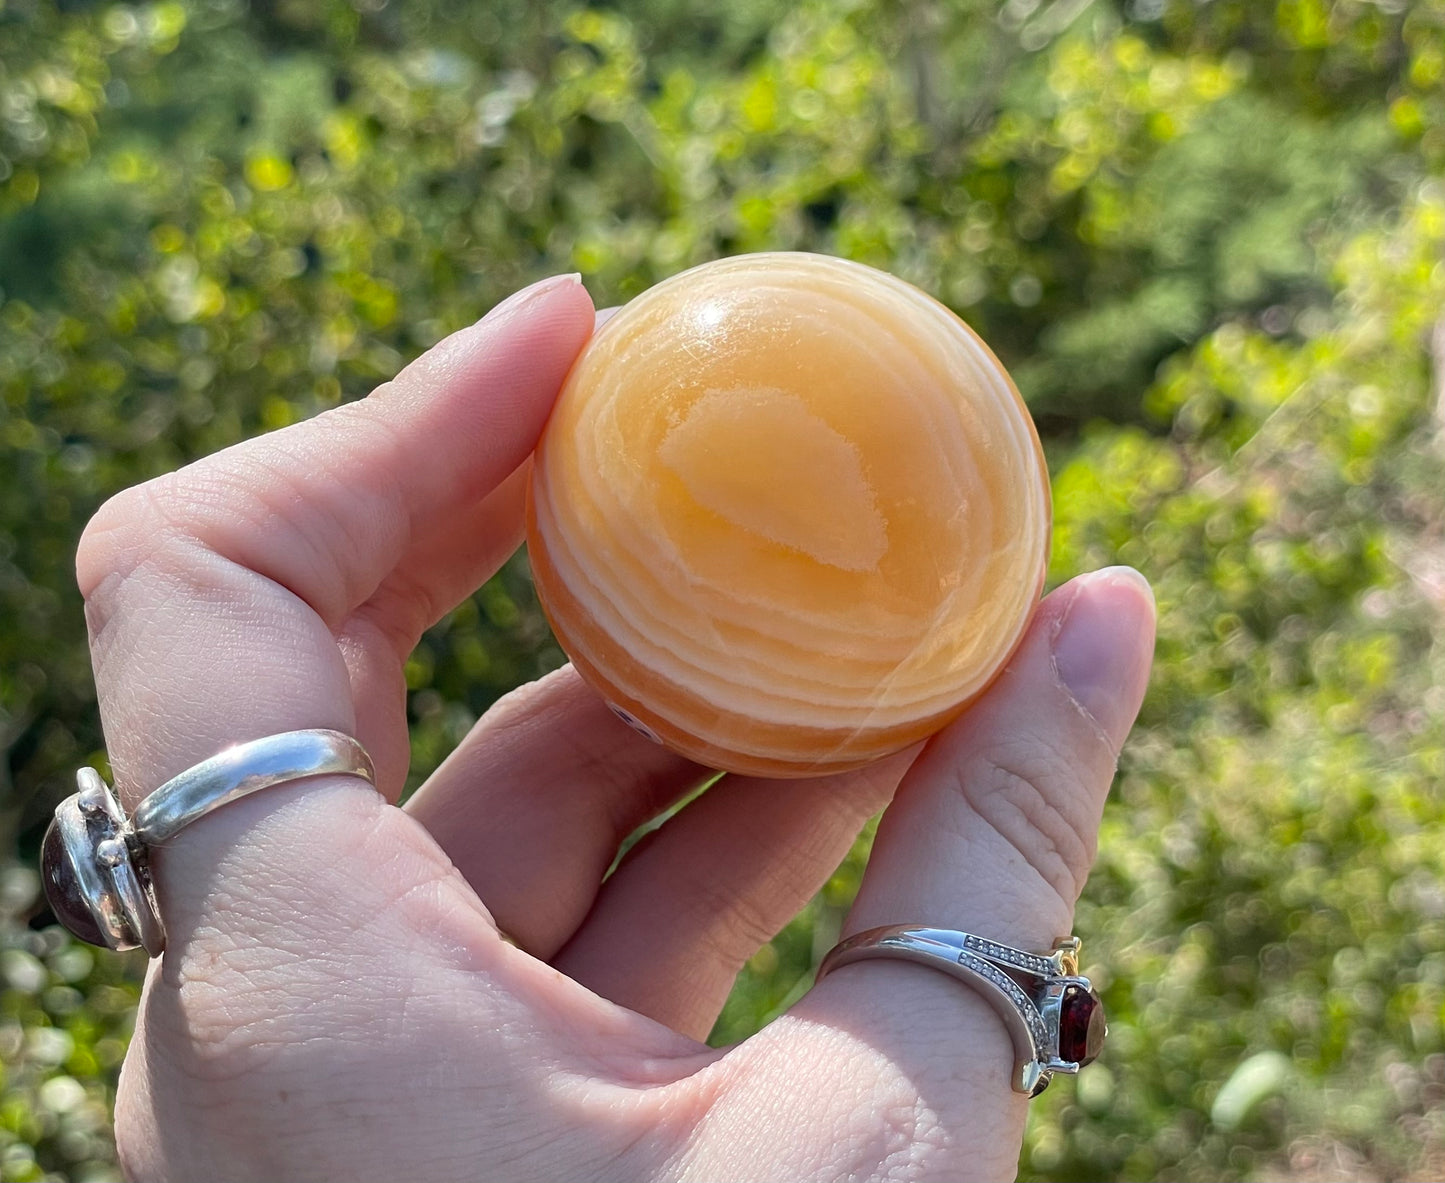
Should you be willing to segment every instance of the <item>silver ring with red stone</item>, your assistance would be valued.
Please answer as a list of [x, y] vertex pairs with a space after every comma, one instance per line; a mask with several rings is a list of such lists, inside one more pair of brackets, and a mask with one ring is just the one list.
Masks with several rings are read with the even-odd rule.
[[1005, 1022], [1014, 1043], [1016, 1059], [1012, 1088], [1031, 1097], [1043, 1092], [1055, 1073], [1075, 1074], [1098, 1056], [1107, 1033], [1102, 1003], [1089, 980], [1078, 973], [1080, 943], [1077, 937], [1061, 938], [1047, 954], [1031, 953], [961, 931], [896, 924], [864, 931], [842, 941], [827, 954], [817, 972], [818, 981], [842, 966], [866, 959], [889, 958], [915, 962], [942, 971], [977, 988]]
[[42, 880], [48, 902], [60, 923], [85, 942], [118, 950], [143, 947], [152, 958], [164, 950], [166, 938], [151, 879], [149, 851], [207, 813], [261, 789], [326, 774], [352, 775], [374, 784], [372, 761], [359, 743], [349, 735], [329, 730], [305, 730], [284, 733], [233, 746], [171, 779], [143, 800], [129, 819], [115, 795], [92, 767], [77, 771], [78, 792], [59, 804], [42, 847]]

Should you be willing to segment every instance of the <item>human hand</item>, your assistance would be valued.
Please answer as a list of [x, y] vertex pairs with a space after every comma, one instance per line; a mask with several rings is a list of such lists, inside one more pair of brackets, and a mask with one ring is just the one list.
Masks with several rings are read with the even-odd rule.
[[731, 1050], [702, 1044], [741, 965], [831, 874], [863, 822], [891, 799], [847, 932], [899, 921], [960, 929], [1034, 949], [1068, 933], [1117, 755], [1142, 697], [1152, 648], [1153, 602], [1137, 574], [1113, 569], [1075, 580], [1044, 600], [1017, 655], [983, 700], [926, 746], [852, 773], [784, 784], [727, 776], [601, 881], [624, 836], [709, 775], [620, 724], [568, 669], [515, 693], [493, 710], [404, 810], [393, 808], [408, 762], [403, 665], [423, 630], [484, 581], [519, 543], [527, 461], [565, 372], [595, 323], [584, 289], [566, 278], [533, 286], [443, 343], [367, 399], [227, 451], [112, 499], [89, 526], [77, 557], [111, 762], [125, 803], [231, 743], [298, 728], [330, 728], [356, 735], [374, 757], [381, 794], [338, 776], [267, 790], [200, 819], [150, 857], [169, 947], [152, 965], [117, 1100], [117, 1140], [133, 1179], [530, 1179], [995, 1178], [1014, 1174], [1027, 1102], [1009, 1088], [1014, 1052], [1001, 1021], [974, 990], [919, 966], [877, 960], [838, 970], [766, 1030]]

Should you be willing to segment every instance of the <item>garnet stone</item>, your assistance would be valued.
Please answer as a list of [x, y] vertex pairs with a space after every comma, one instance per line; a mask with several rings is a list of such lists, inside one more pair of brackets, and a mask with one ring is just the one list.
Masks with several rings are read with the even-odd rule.
[[1085, 1066], [1094, 1060], [1102, 1048], [1106, 1033], [1106, 1025], [1103, 1005], [1096, 993], [1078, 986], [1069, 986], [1061, 999], [1059, 1035], [1059, 1054], [1061, 1060]]
[[59, 820], [52, 820], [43, 840], [42, 851], [42, 880], [46, 899], [59, 922], [80, 939], [94, 945], [107, 946], [107, 941], [81, 891], [61, 835]]

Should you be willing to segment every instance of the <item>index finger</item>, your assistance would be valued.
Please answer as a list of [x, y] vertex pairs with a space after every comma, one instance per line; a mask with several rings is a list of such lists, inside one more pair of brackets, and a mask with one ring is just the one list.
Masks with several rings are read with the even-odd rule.
[[294, 591], [331, 625], [362, 601], [391, 570], [420, 525], [475, 504], [520, 466], [535, 445], [562, 380], [593, 325], [591, 301], [576, 275], [545, 280], [510, 297], [477, 323], [448, 337], [366, 398], [286, 429], [238, 445], [106, 502], [85, 531], [77, 559], [77, 577], [93, 613], [105, 610], [103, 583], [130, 570], [178, 532]]
[[366, 399], [232, 448], [112, 498], [94, 518], [81, 541], [76, 566], [92, 636], [92, 655], [112, 765], [125, 789], [151, 788], [231, 742], [302, 727], [354, 728], [350, 686], [333, 637], [348, 615], [372, 595], [431, 522], [465, 515], [520, 466], [535, 444], [565, 374], [593, 328], [591, 301], [575, 277], [566, 275], [523, 290], [471, 327], [448, 338]]

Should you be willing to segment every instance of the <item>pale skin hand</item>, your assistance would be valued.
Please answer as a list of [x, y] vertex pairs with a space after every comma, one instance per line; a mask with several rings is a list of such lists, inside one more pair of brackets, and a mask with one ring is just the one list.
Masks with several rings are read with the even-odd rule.
[[297, 728], [331, 727], [356, 735], [375, 757], [382, 795], [341, 777], [270, 790], [197, 822], [152, 859], [171, 944], [152, 969], [120, 1087], [116, 1133], [126, 1172], [135, 1179], [987, 1179], [1014, 1175], [1028, 1103], [1008, 1088], [1013, 1053], [1000, 1019], [966, 986], [919, 966], [873, 961], [840, 969], [766, 1030], [733, 1049], [707, 1049], [704, 1039], [740, 966], [829, 876], [863, 822], [891, 799], [847, 932], [890, 922], [956, 927], [1033, 949], [1069, 932], [1115, 761], [1144, 691], [1153, 642], [1153, 600], [1134, 573], [1115, 569], [1077, 579], [1045, 599], [1017, 656], [983, 701], [928, 745], [861, 772], [787, 785], [726, 777], [599, 885], [622, 837], [707, 775], [619, 724], [568, 669], [517, 692], [489, 714], [404, 811], [393, 807], [408, 761], [402, 665], [422, 631], [487, 578], [519, 542], [525, 465], [565, 371], [595, 323], [585, 291], [567, 278], [534, 286], [441, 345], [366, 400], [228, 451], [111, 500], [88, 528], [77, 557], [109, 750], [126, 803], [230, 743]]

